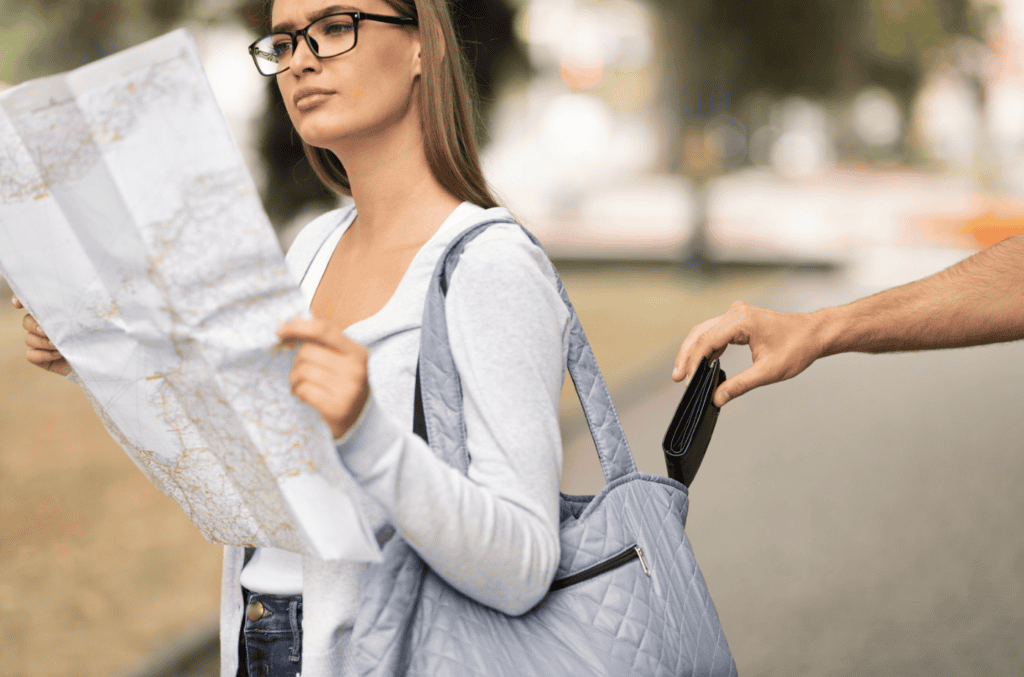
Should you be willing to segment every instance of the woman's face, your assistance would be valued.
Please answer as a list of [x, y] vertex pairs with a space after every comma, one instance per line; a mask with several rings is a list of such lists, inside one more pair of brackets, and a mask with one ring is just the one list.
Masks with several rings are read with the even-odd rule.
[[[363, 21], [359, 23], [357, 45], [350, 52], [322, 60], [313, 55], [304, 39], [299, 37], [288, 70], [276, 76], [289, 116], [302, 139], [311, 145], [334, 150], [343, 148], [346, 142], [378, 136], [408, 120], [413, 104], [414, 84], [421, 71], [419, 34], [415, 29], [373, 21]], [[276, 0], [272, 13], [273, 30], [295, 31], [328, 14], [350, 10], [397, 16], [394, 10], [382, 0]]]

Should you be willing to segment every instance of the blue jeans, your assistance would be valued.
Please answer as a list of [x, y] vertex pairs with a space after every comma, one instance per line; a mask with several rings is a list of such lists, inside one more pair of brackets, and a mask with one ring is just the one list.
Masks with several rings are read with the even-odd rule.
[[246, 591], [246, 606], [244, 611], [242, 633], [244, 655], [240, 656], [245, 667], [238, 672], [246, 677], [297, 677], [301, 668], [301, 643], [302, 595], [288, 596], [269, 595]]

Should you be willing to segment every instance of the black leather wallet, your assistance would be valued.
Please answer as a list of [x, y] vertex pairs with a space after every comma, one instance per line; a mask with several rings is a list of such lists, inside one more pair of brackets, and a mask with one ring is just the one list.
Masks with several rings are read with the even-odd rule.
[[711, 402], [717, 386], [727, 378], [717, 359], [709, 365], [706, 357], [702, 359], [687, 387], [664, 438], [663, 447], [669, 477], [689, 486], [697, 472], [707, 450], [720, 410]]

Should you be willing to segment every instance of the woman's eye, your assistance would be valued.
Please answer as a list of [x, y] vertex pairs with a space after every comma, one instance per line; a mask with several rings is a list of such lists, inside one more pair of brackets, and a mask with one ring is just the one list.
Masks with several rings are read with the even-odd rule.
[[330, 22], [325, 25], [323, 29], [325, 35], [330, 36], [342, 34], [352, 30], [353, 24], [349, 21], [340, 20], [342, 21]]
[[283, 55], [291, 51], [292, 47], [292, 41], [285, 39], [281, 40], [273, 43], [273, 53], [279, 56]]

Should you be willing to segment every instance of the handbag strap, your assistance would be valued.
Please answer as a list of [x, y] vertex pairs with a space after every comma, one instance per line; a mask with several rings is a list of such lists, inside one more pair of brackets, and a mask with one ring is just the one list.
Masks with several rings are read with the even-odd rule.
[[[471, 227], [455, 238], [440, 257], [429, 285], [423, 315], [419, 357], [417, 366], [414, 420], [415, 429], [444, 461], [466, 474], [471, 457], [467, 447], [461, 384], [450, 348], [445, 311], [445, 297], [452, 274], [466, 245], [492, 225], [499, 223], [518, 224], [510, 219], [494, 219]], [[633, 457], [604, 380], [585, 334], [563, 284], [556, 270], [555, 275], [559, 294], [568, 309], [570, 329], [567, 365], [591, 433], [606, 481], [610, 482], [637, 470]], [[541, 246], [538, 240], [523, 227], [524, 232], [535, 245]]]

